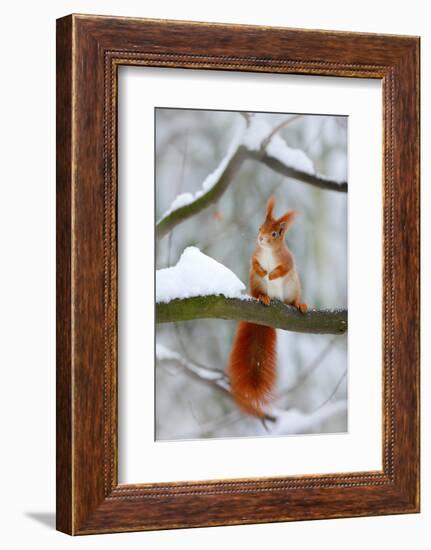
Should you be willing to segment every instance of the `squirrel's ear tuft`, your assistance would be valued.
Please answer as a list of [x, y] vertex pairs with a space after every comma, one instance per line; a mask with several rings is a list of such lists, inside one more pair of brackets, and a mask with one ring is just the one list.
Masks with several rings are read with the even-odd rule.
[[268, 199], [266, 207], [266, 218], [271, 220], [273, 212], [275, 204], [275, 198], [273, 195]]
[[291, 210], [286, 213], [280, 218], [277, 221], [280, 225], [281, 228], [286, 231], [288, 229], [295, 219], [299, 213], [295, 210]]

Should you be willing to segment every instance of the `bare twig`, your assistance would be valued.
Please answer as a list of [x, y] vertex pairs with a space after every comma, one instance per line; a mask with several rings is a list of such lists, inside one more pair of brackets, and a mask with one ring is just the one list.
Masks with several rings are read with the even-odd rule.
[[267, 147], [274, 135], [282, 129], [298, 119], [305, 115], [296, 115], [284, 120], [274, 127], [266, 138], [262, 141], [261, 145], [261, 149], [263, 150]]
[[334, 335], [326, 345], [313, 360], [310, 365], [306, 368], [297, 381], [292, 387], [286, 388], [279, 393], [277, 400], [279, 400], [283, 398], [297, 390], [314, 372], [320, 365], [326, 357], [330, 352], [337, 338]]
[[[179, 180], [177, 186], [176, 192], [177, 196], [181, 191], [184, 183], [185, 170], [187, 161], [188, 152], [189, 130], [187, 129], [184, 140], [185, 144], [184, 143], [184, 148], [182, 151], [182, 157], [181, 172]], [[174, 233], [172, 231], [169, 235], [168, 246], [168, 266], [171, 262], [171, 256], [173, 237]]]
[[244, 118], [246, 122], [246, 126], [249, 128], [252, 115], [251, 113], [242, 111], [239, 111], [239, 114]]
[[[260, 211], [262, 211], [262, 202], [258, 201], [252, 209], [245, 213], [241, 212], [241, 219], [232, 218], [226, 223], [221, 231], [214, 232], [209, 238], [200, 245], [200, 250], [204, 251], [214, 245], [222, 239], [226, 238], [226, 234], [234, 230], [236, 233], [243, 228], [246, 228], [248, 221], [256, 215]], [[283, 183], [284, 177], [282, 176], [272, 189], [269, 194], [270, 195], [274, 194]], [[256, 192], [260, 189], [257, 187]]]
[[182, 336], [180, 327], [180, 323], [174, 323], [174, 328], [177, 341], [181, 349], [181, 352], [186, 359], [193, 364], [205, 370], [218, 373], [224, 376], [224, 370], [210, 367], [197, 360], [191, 356], [188, 350], [194, 347], [192, 346], [187, 346]]
[[342, 382], [346, 376], [347, 374], [347, 368], [346, 368], [337, 382], [333, 390], [329, 396], [329, 397], [324, 400], [321, 404], [312, 411], [313, 413], [319, 410], [325, 406], [328, 402], [330, 402], [337, 392]]

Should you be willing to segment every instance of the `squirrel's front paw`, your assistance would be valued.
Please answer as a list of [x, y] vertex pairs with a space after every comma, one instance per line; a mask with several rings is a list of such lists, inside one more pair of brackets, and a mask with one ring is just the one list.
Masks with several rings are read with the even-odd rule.
[[258, 297], [259, 301], [265, 305], [269, 306], [271, 301], [269, 296], [264, 294], [260, 294]]

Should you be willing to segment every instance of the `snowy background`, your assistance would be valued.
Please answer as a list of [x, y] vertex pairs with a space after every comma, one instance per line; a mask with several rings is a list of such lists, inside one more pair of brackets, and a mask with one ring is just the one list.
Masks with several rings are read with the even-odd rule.
[[[240, 413], [228, 395], [217, 387], [224, 384], [223, 372], [226, 366], [236, 323], [222, 320], [198, 320], [156, 326], [156, 440], [172, 439], [343, 432], [347, 430], [347, 336], [329, 336], [278, 331], [278, 378], [274, 410], [278, 419], [276, 423], [265, 423]], [[172, 269], [178, 262], [186, 248], [192, 246], [229, 269], [247, 286], [250, 257], [254, 248], [258, 228], [264, 217], [266, 199], [273, 193], [276, 198], [276, 215], [295, 208], [300, 214], [287, 235], [287, 242], [295, 256], [303, 288], [303, 300], [312, 308], [347, 308], [347, 194], [325, 190], [282, 176], [259, 162], [247, 160], [219, 202], [180, 224], [156, 243], [157, 301], [165, 301], [176, 294], [172, 284]], [[193, 200], [213, 182], [214, 176], [232, 152], [232, 145], [242, 140], [251, 149], [258, 138], [288, 119], [293, 120], [278, 131], [271, 143], [273, 155], [285, 155], [290, 162], [307, 172], [315, 172], [332, 179], [347, 180], [347, 117], [281, 114], [257, 114], [252, 118], [255, 128], [247, 133], [245, 117], [236, 112], [168, 109], [157, 108], [156, 115], [156, 219], [160, 220], [174, 209]], [[195, 249], [190, 249], [179, 264], [182, 275], [189, 276], [187, 260]], [[226, 280], [236, 292], [241, 291], [241, 283], [226, 274]], [[211, 288], [211, 278], [202, 273], [202, 283]]]

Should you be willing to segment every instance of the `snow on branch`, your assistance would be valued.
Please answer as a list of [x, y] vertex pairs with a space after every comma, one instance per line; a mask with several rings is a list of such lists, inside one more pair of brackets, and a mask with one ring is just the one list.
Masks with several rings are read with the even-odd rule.
[[247, 147], [248, 157], [261, 162], [268, 167], [284, 176], [293, 178], [320, 188], [325, 189], [342, 192], [347, 192], [347, 182], [330, 179], [317, 173], [310, 158], [302, 150], [289, 147], [283, 138], [277, 135], [277, 131], [290, 122], [296, 119], [295, 116], [272, 129], [266, 121], [259, 117], [255, 116], [251, 120], [249, 127], [243, 138], [243, 143]]
[[[188, 376], [205, 384], [217, 390], [232, 399], [230, 383], [227, 375], [225, 372], [200, 365], [198, 365], [187, 359], [177, 352], [170, 349], [160, 344], [156, 344], [156, 358], [159, 363], [173, 363], [179, 365]], [[275, 417], [271, 415], [267, 414], [263, 416], [262, 420], [275, 421]], [[236, 415], [240, 411], [235, 411]]]
[[276, 134], [275, 130], [282, 128], [279, 124], [274, 130], [262, 117], [254, 116], [251, 120], [249, 126], [244, 134], [242, 142], [250, 153], [257, 152], [276, 158], [281, 162], [300, 173], [305, 173], [309, 175], [316, 175], [312, 161], [303, 150], [289, 147], [283, 138]]
[[305, 413], [296, 409], [283, 410], [279, 409], [272, 409], [271, 412], [275, 420], [270, 429], [272, 435], [295, 434], [308, 433], [312, 430], [320, 426], [323, 422], [336, 415], [341, 414], [345, 414], [347, 410], [347, 400], [341, 400], [333, 403], [328, 403], [324, 406], [311, 412]]
[[[306, 413], [296, 409], [284, 409], [271, 407], [261, 420], [266, 421], [262, 424], [266, 432], [272, 435], [294, 434], [307, 433], [318, 427], [325, 421], [334, 416], [347, 412], [347, 402], [343, 400], [330, 403], [331, 395], [322, 406]], [[162, 364], [176, 363], [190, 377], [203, 383], [231, 398], [230, 384], [227, 376], [224, 372], [199, 366], [186, 359], [180, 354], [160, 344], [156, 344], [156, 360]], [[234, 410], [234, 420], [240, 420], [242, 416], [241, 411]], [[222, 418], [216, 423], [224, 426], [226, 418]], [[191, 433], [190, 437], [196, 436]], [[215, 428], [211, 425], [210, 429]]]
[[191, 246], [186, 248], [175, 266], [156, 271], [156, 303], [168, 303], [173, 299], [186, 298], [217, 294], [232, 298], [236, 297], [241, 298], [246, 287], [234, 273], [225, 266], [203, 253], [196, 247]]
[[[320, 407], [307, 413], [294, 409], [284, 409], [272, 407], [262, 418], [265, 431], [274, 435], [307, 433], [331, 417], [345, 412], [347, 408], [347, 402], [343, 400], [331, 403], [330, 398]], [[230, 384], [227, 375], [222, 371], [200, 366], [186, 359], [180, 354], [160, 344], [156, 344], [156, 358], [158, 362], [167, 364], [172, 363], [178, 364], [188, 376], [205, 384], [231, 398]], [[240, 411], [234, 410], [235, 420], [240, 420], [242, 415]], [[224, 418], [218, 424], [224, 425]]]
[[233, 140], [226, 155], [215, 169], [204, 181], [200, 190], [194, 193], [182, 193], [176, 197], [169, 208], [158, 221], [156, 225], [156, 238], [160, 239], [168, 233], [177, 225], [218, 201], [231, 183], [245, 160], [251, 159], [262, 163], [274, 171], [283, 175], [323, 189], [343, 192], [347, 192], [347, 182], [331, 179], [317, 173], [310, 158], [302, 150], [289, 147], [285, 141], [276, 133], [284, 124], [272, 129], [266, 121], [257, 115], [249, 116], [247, 125]]
[[163, 215], [156, 225], [156, 238], [160, 239], [172, 230], [175, 226], [216, 202], [228, 187], [237, 173], [246, 157], [247, 150], [241, 145], [237, 136], [233, 141], [226, 156], [223, 159], [218, 166], [204, 181], [200, 190], [195, 193], [184, 193], [176, 197], [170, 207]]
[[197, 247], [189, 247], [184, 250], [176, 266], [156, 271], [156, 323], [162, 323], [214, 318], [230, 320], [243, 320], [276, 328], [297, 332], [320, 334], [341, 334], [347, 331], [347, 311], [342, 309], [336, 310], [310, 310], [305, 315], [293, 307], [274, 300], [267, 306], [244, 293], [245, 286], [232, 271], [212, 258], [204, 254]]
[[306, 172], [306, 171], [297, 169], [283, 162], [282, 155], [274, 155], [275, 148], [271, 154], [264, 151], [248, 151], [248, 157], [261, 162], [274, 171], [286, 177], [289, 177], [312, 185], [321, 189], [342, 192], [347, 192], [348, 187], [347, 182], [340, 182], [324, 177], [326, 176]]
[[161, 362], [174, 362], [182, 367], [190, 376], [218, 389], [230, 395], [230, 386], [227, 375], [224, 372], [213, 369], [203, 367], [192, 362], [183, 357], [182, 355], [160, 344], [156, 344], [156, 359]]

